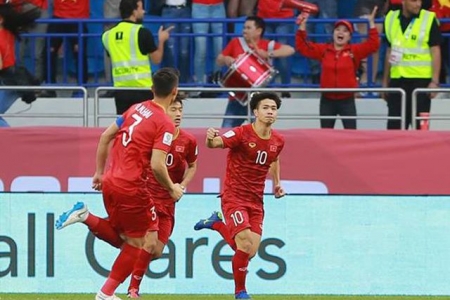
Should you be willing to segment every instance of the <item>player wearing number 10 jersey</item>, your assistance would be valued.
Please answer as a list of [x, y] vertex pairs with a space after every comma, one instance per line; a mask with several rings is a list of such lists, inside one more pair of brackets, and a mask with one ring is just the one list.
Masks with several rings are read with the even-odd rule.
[[245, 286], [246, 276], [249, 259], [255, 255], [260, 245], [264, 218], [263, 197], [266, 175], [270, 172], [274, 185], [275, 197], [280, 198], [285, 194], [280, 185], [280, 177], [279, 156], [284, 146], [284, 138], [271, 128], [276, 119], [281, 103], [280, 97], [273, 93], [256, 93], [251, 97], [250, 106], [255, 116], [255, 123], [233, 128], [222, 135], [215, 129], [210, 127], [207, 131], [206, 145], [210, 148], [229, 148], [224, 188], [221, 197], [222, 210], [225, 217], [226, 226], [221, 220], [220, 214], [216, 212], [208, 219], [201, 220], [194, 226], [195, 231], [206, 228], [218, 231], [235, 251], [232, 261], [232, 266], [235, 285], [235, 299], [250, 299]]
[[[95, 300], [114, 300], [118, 299], [114, 294], [118, 286], [130, 275], [142, 252], [147, 252], [149, 256], [153, 255], [157, 240], [158, 216], [147, 185], [150, 169], [161, 185], [169, 191], [171, 197], [176, 200], [182, 197], [183, 191], [179, 184], [174, 184], [169, 176], [165, 162], [170, 148], [175, 128], [166, 111], [177, 95], [178, 77], [175, 69], [163, 68], [156, 72], [153, 77], [153, 91], [155, 98], [151, 101], [142, 102], [131, 107], [102, 133], [97, 149], [96, 162], [96, 172], [93, 178], [93, 188], [102, 191], [104, 205], [108, 215], [108, 219], [102, 219], [88, 212], [87, 207], [81, 202], [77, 203], [73, 209], [62, 214], [56, 222], [57, 230], [77, 222], [84, 222], [94, 234], [112, 245], [120, 248], [120, 252], [112, 266], [111, 271], [105, 283], [96, 296]], [[105, 175], [105, 167], [111, 141], [111, 163]], [[154, 245], [143, 249], [143, 244]]]
[[[186, 187], [194, 177], [197, 167], [197, 156], [198, 152], [196, 138], [179, 127], [182, 119], [183, 109], [183, 98], [179, 93], [176, 98], [168, 110], [167, 114], [172, 119], [176, 126], [171, 148], [166, 159], [166, 163], [170, 177], [174, 183], [179, 183], [182, 187]], [[151, 259], [155, 259], [160, 257], [166, 244], [167, 244], [174, 228], [175, 204], [167, 190], [159, 184], [155, 177], [150, 173], [148, 184], [159, 220], [158, 235], [158, 240], [153, 255], [150, 257], [143, 251], [132, 273], [128, 294], [128, 298], [139, 298], [139, 289], [142, 278], [143, 278]], [[148, 245], [144, 245], [144, 250], [147, 246]]]

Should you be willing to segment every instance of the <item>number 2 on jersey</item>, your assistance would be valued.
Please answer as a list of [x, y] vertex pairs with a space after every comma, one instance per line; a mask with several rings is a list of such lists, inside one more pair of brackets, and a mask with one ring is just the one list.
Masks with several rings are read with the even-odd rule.
[[132, 125], [129, 126], [128, 131], [129, 132], [125, 131], [122, 136], [122, 143], [125, 148], [132, 140], [132, 134], [134, 130], [135, 127], [141, 122], [143, 118], [140, 116], [136, 114], [133, 114], [132, 116], [135, 120]]

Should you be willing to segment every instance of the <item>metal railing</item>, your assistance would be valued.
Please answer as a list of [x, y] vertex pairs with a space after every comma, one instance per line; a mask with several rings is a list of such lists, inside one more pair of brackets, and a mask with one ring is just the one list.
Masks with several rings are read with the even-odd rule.
[[[186, 92], [205, 92], [224, 93], [232, 91], [233, 92], [245, 92], [249, 93], [256, 92], [287, 92], [310, 93], [335, 92], [351, 92], [355, 93], [360, 92], [376, 92], [381, 93], [386, 92], [397, 93], [401, 93], [401, 114], [399, 117], [383, 116], [369, 116], [365, 115], [349, 116], [332, 116], [285, 114], [279, 115], [277, 119], [284, 120], [295, 120], [318, 119], [354, 119], [377, 120], [401, 120], [401, 129], [405, 129], [406, 121], [406, 94], [404, 90], [399, 88], [347, 88], [343, 89], [321, 88], [235, 88], [179, 88], [179, 91]], [[99, 120], [103, 118], [113, 118], [117, 116], [116, 114], [101, 114], [99, 104], [99, 92], [105, 91], [122, 90], [147, 90], [149, 89], [137, 88], [130, 88], [100, 87], [95, 90], [94, 99], [94, 126], [99, 127]], [[253, 115], [247, 102], [248, 112], [247, 116], [226, 116], [223, 114], [210, 114], [206, 115], [202, 114], [188, 114], [184, 115], [184, 119], [222, 119], [226, 118], [231, 119], [245, 119], [250, 123]]]
[[[48, 91], [46, 90], [55, 91], [59, 90], [72, 91], [81, 91], [83, 95], [82, 112], [80, 113], [61, 113], [59, 112], [39, 113], [13, 114], [15, 113], [4, 114], [0, 114], [0, 117], [17, 118], [33, 118], [31, 117], [40, 118], [78, 118], [83, 120], [83, 126], [86, 127], [88, 126], [88, 117], [89, 113], [88, 108], [88, 93], [87, 89], [83, 87], [73, 86], [54, 86], [50, 87], [46, 86], [0, 86], [0, 90], [19, 91]], [[51, 99], [59, 99], [57, 98], [48, 98]]]
[[[104, 28], [92, 30], [93, 27], [112, 23], [120, 21], [120, 19], [92, 18], [88, 19], [40, 19], [36, 22], [45, 24], [60, 23], [76, 23], [78, 29], [76, 33], [24, 33], [21, 37], [33, 39], [40, 38], [45, 38], [47, 47], [50, 47], [48, 38], [55, 37], [62, 37], [66, 41], [70, 38], [77, 38], [79, 47], [78, 52], [77, 78], [78, 82], [82, 83], [83, 65], [83, 57], [89, 57], [88, 65], [92, 75], [90, 82], [83, 82], [84, 86], [92, 86], [97, 87], [104, 84], [102, 81], [104, 76], [103, 61], [104, 53], [100, 38]], [[229, 24], [238, 24], [240, 27], [244, 22], [246, 18], [215, 18], [195, 19], [191, 18], [181, 19], [174, 19], [155, 16], [149, 16], [144, 19], [144, 24], [151, 27], [169, 23], [180, 24], [184, 23], [192, 25], [196, 23], [214, 23], [223, 25], [220, 33], [183, 33], [172, 31], [171, 35], [175, 40], [174, 47], [174, 53], [180, 53], [180, 38], [188, 38], [190, 56], [189, 77], [194, 74], [193, 60], [195, 53], [194, 48], [194, 41], [195, 37], [222, 38], [224, 48], [230, 38], [243, 35], [240, 31], [228, 32], [227, 28]], [[285, 34], [275, 33], [269, 33], [264, 36], [268, 39], [287, 39], [292, 43], [295, 38], [295, 18], [288, 19], [266, 19], [267, 25], [276, 24], [280, 25], [287, 24], [292, 26], [292, 30]], [[322, 41], [326, 42], [331, 37], [331, 33], [320, 33], [310, 32], [308, 36], [314, 40]], [[309, 79], [311, 75], [305, 68], [305, 73], [298, 73], [298, 70], [294, 70], [291, 65], [289, 69], [289, 78], [297, 77], [305, 79]], [[307, 23], [313, 24], [328, 25], [333, 24], [337, 19], [322, 18], [320, 19], [310, 18]], [[66, 83], [69, 79], [69, 69], [67, 55], [64, 55], [63, 64], [63, 82]], [[30, 67], [33, 71], [35, 67], [34, 60], [34, 50], [27, 51], [30, 61]], [[351, 18], [350, 21], [354, 24], [368, 24], [366, 19]], [[369, 56], [367, 64], [367, 74], [372, 74], [372, 56]], [[371, 76], [368, 76], [367, 87], [379, 86], [379, 84], [373, 81]], [[298, 87], [315, 86], [309, 83], [305, 82], [303, 83], [288, 83]], [[365, 38], [367, 34], [358, 34], [356, 31], [353, 36], [355, 39]], [[195, 82], [188, 81], [180, 84], [187, 86], [195, 86]], [[212, 58], [208, 57], [206, 65], [214, 64], [215, 57]], [[88, 32], [83, 34], [83, 25], [89, 25]], [[179, 66], [179, 58], [174, 56], [175, 66]], [[384, 22], [382, 18], [375, 21], [380, 24]], [[448, 23], [450, 19], [442, 19], [442, 23]], [[444, 32], [443, 37], [449, 37], [450, 34]], [[298, 54], [297, 57], [286, 58], [288, 59], [299, 59]], [[45, 78], [48, 78], [49, 74], [45, 74]], [[298, 64], [303, 65], [304, 63], [297, 62]], [[379, 36], [384, 36], [381, 32]], [[51, 68], [48, 64], [47, 69]]]
[[417, 129], [417, 127], [416, 123], [419, 119], [419, 121], [424, 120], [450, 120], [450, 115], [437, 115], [435, 114], [424, 117], [420, 116], [417, 116], [417, 95], [420, 93], [439, 93], [441, 92], [446, 93], [450, 93], [450, 88], [418, 88], [413, 91], [411, 101], [413, 102], [411, 103], [412, 107], [411, 124], [412, 129]]

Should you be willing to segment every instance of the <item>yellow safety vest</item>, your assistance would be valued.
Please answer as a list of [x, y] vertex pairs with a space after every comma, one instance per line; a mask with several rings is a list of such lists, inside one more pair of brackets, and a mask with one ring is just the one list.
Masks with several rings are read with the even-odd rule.
[[396, 55], [398, 59], [395, 63], [391, 62], [390, 74], [390, 78], [431, 78], [433, 69], [432, 66], [432, 58], [430, 48], [428, 44], [430, 31], [436, 14], [422, 9], [418, 18], [413, 18], [404, 33], [402, 31], [399, 17], [401, 12], [400, 10], [390, 11], [387, 15], [384, 23], [386, 36], [391, 45], [391, 57]]
[[113, 82], [115, 87], [146, 87], [151, 88], [153, 84], [152, 80], [151, 67], [149, 57], [141, 53], [138, 42], [138, 33], [142, 25], [129, 22], [120, 22], [119, 24], [102, 34], [102, 42], [105, 48], [108, 52], [111, 58]]

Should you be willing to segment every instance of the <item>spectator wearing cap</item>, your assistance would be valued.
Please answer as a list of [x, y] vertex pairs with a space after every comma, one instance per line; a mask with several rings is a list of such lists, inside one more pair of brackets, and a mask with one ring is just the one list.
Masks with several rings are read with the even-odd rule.
[[[362, 43], [354, 44], [349, 44], [353, 33], [353, 27], [351, 23], [345, 20], [340, 20], [335, 23], [333, 32], [332, 41], [329, 43], [315, 43], [308, 40], [306, 30], [307, 16], [305, 19], [300, 15], [297, 20], [300, 24], [299, 29], [296, 34], [296, 50], [305, 57], [320, 61], [321, 67], [320, 88], [358, 88], [358, 83], [356, 74], [361, 61], [379, 49], [380, 44], [379, 35], [375, 25], [374, 18], [377, 11], [376, 6], [368, 18], [370, 26], [368, 39]], [[355, 93], [346, 93], [329, 92], [322, 93], [320, 101], [320, 116], [356, 116]], [[321, 119], [321, 128], [334, 128], [336, 118]], [[348, 119], [342, 118], [344, 129], [356, 129], [356, 119]]]
[[[310, 16], [311, 18], [324, 20], [325, 19], [338, 19], [338, 0], [305, 0], [308, 2], [316, 5], [319, 9], [319, 13], [314, 16]], [[322, 23], [322, 24], [315, 22], [308, 22], [307, 27], [307, 32], [310, 34], [320, 34], [331, 35], [333, 31], [333, 23], [331, 22]], [[317, 84], [320, 80], [320, 63], [315, 60], [309, 60], [308, 63], [310, 67], [311, 79], [312, 83]], [[312, 41], [319, 43], [327, 42], [326, 38], [317, 36]]]

